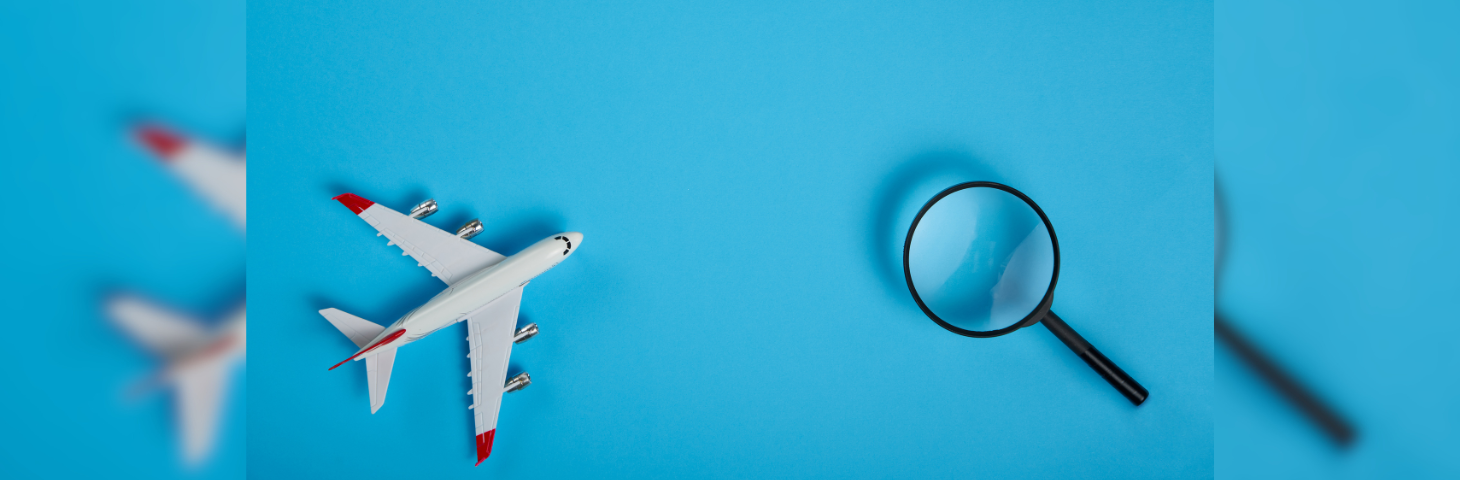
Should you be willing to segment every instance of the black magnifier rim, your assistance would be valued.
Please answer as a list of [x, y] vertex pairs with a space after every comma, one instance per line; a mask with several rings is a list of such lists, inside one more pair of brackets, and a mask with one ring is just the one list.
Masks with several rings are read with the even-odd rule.
[[[976, 181], [957, 184], [942, 191], [925, 203], [910, 225], [903, 249], [903, 263], [905, 278], [909, 291], [922, 311], [940, 326], [954, 333], [968, 337], [985, 338], [1001, 336], [1039, 321], [1052, 303], [1052, 297], [1058, 278], [1060, 267], [1060, 253], [1057, 238], [1051, 222], [1041, 208], [1031, 199], [1016, 189], [996, 182]], [[987, 331], [966, 330], [955, 326], [938, 317], [922, 300], [913, 284], [910, 271], [909, 256], [911, 242], [914, 233], [925, 213], [940, 200], [951, 194], [966, 188], [996, 188], [1011, 194], [1025, 202], [1039, 215], [1049, 233], [1054, 251], [1054, 271], [1048, 288], [1039, 305], [1022, 320], [1002, 329]]]

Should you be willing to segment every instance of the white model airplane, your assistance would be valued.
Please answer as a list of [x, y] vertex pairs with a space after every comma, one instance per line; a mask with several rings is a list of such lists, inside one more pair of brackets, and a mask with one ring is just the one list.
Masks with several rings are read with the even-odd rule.
[[526, 372], [505, 381], [512, 344], [527, 340], [539, 331], [535, 323], [515, 331], [522, 289], [527, 283], [567, 258], [582, 243], [582, 233], [564, 232], [535, 243], [509, 258], [469, 241], [484, 228], [474, 219], [452, 234], [418, 220], [438, 211], [433, 199], [415, 206], [407, 216], [348, 192], [334, 198], [387, 237], [390, 245], [396, 245], [447, 285], [446, 289], [388, 326], [382, 326], [333, 308], [318, 312], [361, 348], [356, 353], [332, 367], [330, 371], [352, 360], [365, 360], [372, 414], [383, 405], [396, 349], [463, 320], [467, 323], [472, 384], [473, 405], [476, 428], [477, 466], [490, 455], [502, 394], [526, 387], [531, 381]]
[[229, 153], [200, 142], [190, 141], [168, 130], [155, 126], [149, 125], [138, 128], [135, 133], [138, 139], [159, 157], [166, 165], [213, 205], [224, 213], [241, 229], [246, 228], [246, 155]]
[[109, 315], [117, 325], [149, 349], [163, 358], [166, 364], [154, 375], [140, 385], [137, 394], [167, 384], [175, 385], [177, 392], [176, 414], [183, 439], [184, 457], [189, 464], [196, 465], [208, 456], [214, 443], [222, 403], [225, 396], [228, 374], [234, 362], [244, 357], [246, 350], [246, 315], [244, 307], [239, 307], [217, 328], [210, 332], [204, 329], [199, 322], [135, 297], [119, 296], [109, 301], [106, 307]]
[[[239, 305], [215, 331], [209, 333], [195, 321], [135, 297], [121, 296], [109, 300], [106, 306], [108, 317], [145, 347], [164, 357], [165, 365], [142, 386], [152, 388], [174, 383], [177, 388], [177, 419], [183, 438], [182, 447], [186, 462], [195, 466], [211, 453], [231, 365], [246, 355], [246, 305]], [[229, 217], [241, 229], [246, 229], [246, 166], [243, 155], [231, 155], [199, 142], [191, 141], [162, 127], [147, 125], [134, 130], [136, 138], [197, 192]]]

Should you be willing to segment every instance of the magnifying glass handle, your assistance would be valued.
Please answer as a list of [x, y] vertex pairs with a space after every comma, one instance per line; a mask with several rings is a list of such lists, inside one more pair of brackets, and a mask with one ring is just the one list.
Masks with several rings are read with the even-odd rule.
[[1073, 351], [1103, 378], [1135, 405], [1140, 405], [1145, 401], [1148, 395], [1148, 391], [1092, 346], [1053, 312], [1049, 310], [1041, 322], [1047, 328]]
[[1355, 429], [1335, 411], [1285, 371], [1273, 360], [1265, 354], [1252, 342], [1219, 316], [1214, 315], [1214, 332], [1217, 339], [1226, 343], [1262, 377], [1293, 403], [1337, 443], [1341, 448], [1351, 444], [1356, 434]]

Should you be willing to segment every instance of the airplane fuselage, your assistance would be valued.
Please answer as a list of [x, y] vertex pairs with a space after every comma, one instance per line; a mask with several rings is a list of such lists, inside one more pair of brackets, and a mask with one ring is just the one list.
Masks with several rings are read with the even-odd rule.
[[[394, 348], [413, 342], [465, 319], [493, 301], [523, 285], [555, 266], [574, 252], [581, 242], [582, 233], [568, 232], [546, 238], [496, 264], [469, 275], [451, 285], [424, 304], [408, 312], [384, 330], [367, 345]], [[363, 353], [354, 359], [359, 360], [379, 353], [382, 348]]]

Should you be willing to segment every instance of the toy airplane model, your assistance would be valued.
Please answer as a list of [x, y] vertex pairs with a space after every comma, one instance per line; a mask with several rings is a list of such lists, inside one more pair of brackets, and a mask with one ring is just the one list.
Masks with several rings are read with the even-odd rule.
[[480, 220], [471, 220], [453, 235], [419, 220], [437, 211], [435, 200], [428, 200], [413, 208], [408, 216], [348, 192], [334, 198], [387, 237], [390, 245], [396, 245], [447, 285], [447, 289], [386, 327], [332, 308], [318, 312], [361, 348], [354, 354], [332, 367], [330, 371], [352, 360], [365, 360], [372, 414], [383, 405], [397, 348], [461, 321], [467, 322], [472, 384], [473, 405], [476, 428], [477, 466], [490, 455], [502, 394], [526, 387], [531, 381], [526, 372], [505, 381], [512, 344], [527, 340], [539, 331], [535, 323], [515, 331], [522, 289], [527, 283], [569, 257], [582, 242], [582, 233], [566, 232], [542, 240], [508, 258], [468, 240], [483, 230]]
[[121, 296], [108, 301], [107, 313], [124, 330], [145, 346], [165, 359], [165, 367], [139, 386], [138, 393], [167, 384], [175, 385], [178, 397], [176, 414], [183, 438], [184, 459], [195, 466], [210, 454], [215, 440], [221, 405], [226, 392], [228, 374], [234, 362], [244, 357], [246, 350], [246, 312], [242, 306], [230, 313], [222, 325], [209, 333], [198, 322], [133, 296]]
[[[106, 305], [107, 317], [145, 347], [164, 358], [165, 365], [145, 382], [139, 392], [169, 384], [176, 386], [178, 399], [176, 414], [183, 439], [182, 445], [185, 462], [196, 465], [209, 455], [215, 442], [217, 427], [231, 366], [246, 355], [246, 308], [243, 304], [235, 308], [221, 325], [212, 331], [206, 331], [200, 322], [133, 296], [118, 296], [109, 300]], [[242, 155], [231, 155], [202, 143], [190, 141], [168, 130], [155, 126], [144, 126], [135, 130], [135, 137], [195, 190], [243, 229], [246, 224], [246, 166]]]

